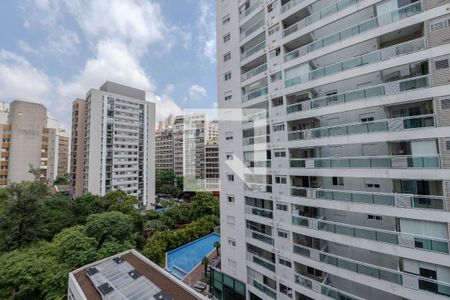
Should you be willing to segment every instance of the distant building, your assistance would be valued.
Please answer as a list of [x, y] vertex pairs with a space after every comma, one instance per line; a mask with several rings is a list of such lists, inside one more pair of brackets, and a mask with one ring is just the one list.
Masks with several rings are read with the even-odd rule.
[[179, 280], [135, 250], [130, 250], [90, 264], [69, 273], [68, 288], [68, 300], [100, 300], [104, 299], [139, 300], [148, 300], [152, 299], [159, 300], [172, 300], [180, 299], [187, 300], [208, 299], [194, 290], [186, 284]]
[[146, 207], [154, 203], [155, 147], [155, 104], [145, 100], [145, 91], [107, 81], [98, 89], [90, 89], [86, 96], [86, 100], [76, 99], [73, 104], [72, 145], [72, 189], [75, 196], [88, 192], [100, 195], [104, 195], [113, 190], [122, 190], [129, 194], [137, 197]]
[[57, 121], [49, 116], [45, 107], [41, 104], [16, 100], [11, 103], [0, 102], [0, 132], [2, 139], [0, 161], [0, 185], [5, 185], [11, 182], [20, 182], [26, 180], [33, 180], [35, 176], [29, 173], [30, 165], [36, 168], [40, 168], [42, 172], [42, 178], [49, 182], [53, 182], [57, 177], [65, 174], [68, 170], [69, 148], [69, 142], [66, 131], [62, 129]]

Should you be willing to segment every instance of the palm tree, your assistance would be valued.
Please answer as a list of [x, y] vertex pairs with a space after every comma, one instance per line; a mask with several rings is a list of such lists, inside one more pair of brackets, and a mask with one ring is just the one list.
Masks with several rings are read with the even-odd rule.
[[207, 270], [209, 262], [208, 258], [206, 256], [202, 259], [201, 264], [204, 265], [204, 272], [206, 278], [207, 276]]
[[216, 255], [219, 256], [220, 256], [220, 254], [219, 250], [220, 246], [221, 246], [219, 241], [216, 241], [214, 244], [214, 246], [216, 250]]

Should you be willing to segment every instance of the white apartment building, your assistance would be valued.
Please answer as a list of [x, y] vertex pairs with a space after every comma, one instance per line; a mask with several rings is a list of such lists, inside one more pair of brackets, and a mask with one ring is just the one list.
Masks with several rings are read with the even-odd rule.
[[[92, 89], [87, 93], [85, 103], [78, 99], [74, 103], [74, 123], [71, 129], [77, 134], [72, 134], [72, 148], [74, 153], [82, 147], [81, 154], [77, 153], [77, 161], [72, 163], [72, 170], [83, 173], [82, 192], [104, 195], [113, 190], [122, 190], [142, 201], [143, 205], [149, 207], [154, 203], [155, 150], [155, 104], [145, 100], [145, 91], [107, 81], [98, 89]], [[73, 182], [73, 190], [77, 190], [79, 183]], [[80, 178], [80, 176], [72, 176], [72, 180]], [[80, 119], [80, 113], [84, 112], [84, 117]], [[83, 166], [83, 170], [78, 166]], [[84, 145], [79, 143], [83, 141]]]
[[[217, 45], [221, 198], [221, 274], [215, 269], [212, 284], [215, 296], [220, 299], [393, 299], [448, 299], [450, 295], [450, 257], [449, 253], [450, 193], [450, 0], [217, 0]], [[248, 168], [235, 168], [241, 161]], [[228, 282], [246, 283], [244, 293], [240, 284]], [[240, 111], [243, 118], [236, 118]]]

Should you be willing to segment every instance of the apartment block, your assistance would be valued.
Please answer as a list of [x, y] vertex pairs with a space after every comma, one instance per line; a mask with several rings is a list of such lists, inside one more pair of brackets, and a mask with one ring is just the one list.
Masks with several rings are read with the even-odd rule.
[[166, 120], [159, 122], [156, 130], [155, 139], [155, 146], [156, 166], [156, 170], [167, 170], [174, 171], [174, 147], [173, 130], [174, 116], [170, 115]]
[[450, 295], [450, 258], [449, 254], [450, 190], [450, 0], [217, 0], [217, 46], [221, 198], [221, 267], [215, 270], [211, 283], [216, 298], [221, 299], [448, 299]]
[[0, 132], [2, 139], [0, 162], [0, 185], [6, 185], [11, 182], [19, 182], [27, 180], [34, 180], [34, 175], [29, 173], [30, 165], [41, 170], [43, 179], [50, 183], [58, 177], [67, 173], [69, 152], [67, 133], [62, 129], [57, 121], [49, 116], [45, 107], [41, 104], [16, 100], [11, 103], [2, 102], [0, 106]]
[[120, 189], [142, 201], [143, 205], [149, 207], [154, 201], [155, 151], [155, 104], [145, 100], [145, 91], [107, 81], [98, 89], [92, 89], [87, 92], [86, 100], [76, 99], [73, 104], [72, 143], [72, 190], [75, 195], [88, 192], [95, 194], [104, 195], [111, 191]]

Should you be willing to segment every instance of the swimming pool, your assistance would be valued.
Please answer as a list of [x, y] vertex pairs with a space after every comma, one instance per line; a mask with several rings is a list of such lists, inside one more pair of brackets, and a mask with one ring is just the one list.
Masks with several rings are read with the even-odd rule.
[[220, 235], [214, 233], [205, 236], [166, 253], [166, 269], [173, 275], [180, 279], [182, 279], [196, 267], [202, 260], [207, 255], [214, 250], [214, 243], [220, 240]]

